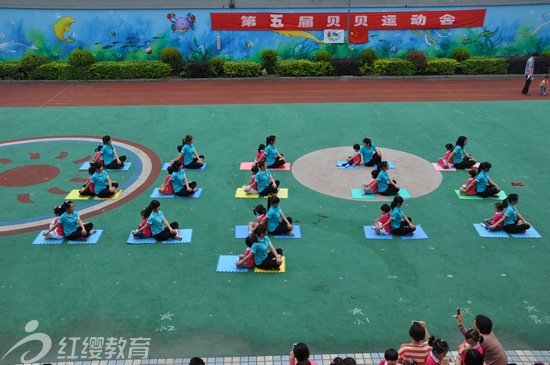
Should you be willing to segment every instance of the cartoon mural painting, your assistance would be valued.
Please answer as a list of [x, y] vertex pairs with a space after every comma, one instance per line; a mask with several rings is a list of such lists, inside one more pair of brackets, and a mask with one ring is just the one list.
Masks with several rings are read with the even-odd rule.
[[74, 19], [68, 16], [67, 16], [58, 20], [53, 26], [55, 36], [61, 41], [64, 42], [73, 42], [74, 40], [69, 37], [68, 35], [66, 39], [64, 37], [66, 33], [70, 31], [70, 27], [75, 21]]
[[433, 36], [432, 32], [440, 38], [448, 38], [448, 35], [442, 34], [445, 33], [449, 33], [449, 29], [441, 29], [437, 30], [431, 29], [422, 29], [420, 30], [411, 30], [411, 32], [421, 38], [424, 38], [424, 42], [429, 46], [431, 46], [436, 43], [438, 43], [438, 40]]
[[10, 41], [6, 42], [0, 43], [0, 52], [1, 54], [8, 53], [12, 53], [23, 52], [28, 49], [38, 49], [34, 44], [28, 45], [23, 44], [23, 43], [13, 41]]
[[293, 37], [309, 39], [314, 41], [318, 43], [324, 43], [324, 41], [318, 39], [310, 33], [305, 31], [289, 30], [276, 30], [273, 32], [283, 35], [287, 37]]
[[538, 26], [533, 32], [529, 34], [524, 34], [528, 36], [533, 36], [539, 32], [543, 27], [550, 25], [550, 12], [546, 12], [548, 13], [543, 14], [543, 19], [544, 17], [545, 22]]
[[177, 18], [175, 13], [171, 13], [167, 14], [167, 18], [172, 22], [171, 26], [172, 32], [186, 32], [194, 29], [194, 24], [196, 21], [196, 17], [192, 13], [188, 13], [186, 18], [181, 17]]

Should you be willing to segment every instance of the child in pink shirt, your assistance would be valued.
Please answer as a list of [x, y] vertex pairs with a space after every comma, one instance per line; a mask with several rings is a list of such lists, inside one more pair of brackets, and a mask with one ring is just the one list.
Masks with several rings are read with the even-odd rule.
[[497, 202], [494, 206], [495, 215], [489, 218], [485, 219], [484, 220], [481, 224], [488, 230], [498, 231], [503, 229], [503, 221], [498, 224], [495, 228], [491, 229], [489, 227], [495, 224], [497, 224], [504, 214], [504, 210], [503, 205], [501, 202]]
[[[244, 254], [239, 255], [239, 260], [240, 260], [245, 257], [250, 253], [253, 244], [254, 239], [250, 237], [250, 235], [245, 238], [245, 243], [247, 247]], [[255, 267], [254, 257], [253, 253], [248, 260], [238, 267], [245, 268], [251, 268]]]
[[475, 178], [477, 174], [476, 170], [473, 170], [473, 169], [468, 172], [469, 176], [467, 183], [463, 185], [460, 189], [460, 194], [463, 195], [472, 195], [470, 196], [476, 195], [476, 183], [475, 185], [476, 180]]
[[361, 162], [362, 155], [359, 153], [360, 145], [358, 144], [354, 144], [352, 148], [353, 148], [354, 152], [354, 155], [347, 158], [347, 162], [340, 164], [339, 167], [360, 166]]
[[249, 228], [250, 233], [251, 232], [261, 223], [265, 216], [267, 211], [265, 207], [261, 204], [260, 204], [255, 207], [253, 211], [254, 215], [257, 215], [257, 222], [249, 222], [248, 226]]
[[161, 194], [170, 195], [174, 194], [173, 186], [172, 185], [171, 180], [171, 176], [174, 171], [173, 167], [169, 166], [167, 169], [167, 175], [164, 180], [163, 184], [161, 186], [157, 191]]
[[398, 353], [396, 349], [391, 348], [386, 350], [384, 354], [384, 359], [378, 364], [381, 365], [396, 365], [398, 360]]
[[248, 183], [242, 186], [243, 190], [248, 194], [256, 194], [258, 193], [258, 189], [257, 184], [255, 177], [259, 170], [256, 164], [255, 163], [251, 169], [252, 176]]
[[[56, 228], [47, 235], [46, 234], [45, 239], [60, 239], [64, 238], [64, 234], [63, 225], [59, 224]], [[51, 229], [56, 225], [57, 225], [59, 218], [65, 211], [63, 207], [61, 206], [56, 206], [53, 211], [56, 217], [50, 224], [50, 229]]]
[[[148, 238], [152, 237], [152, 232], [150, 226], [148, 226], [148, 221], [147, 223], [149, 209], [144, 209], [142, 210], [141, 210], [140, 214], [142, 221], [138, 226], [138, 230], [135, 230], [131, 233], [133, 234], [135, 238]], [[144, 228], [142, 230], [142, 227], [146, 227]]]
[[371, 227], [375, 230], [376, 234], [383, 235], [387, 235], [391, 233], [391, 225], [389, 224], [384, 224], [389, 221], [391, 216], [390, 210], [391, 210], [389, 205], [384, 203], [381, 207], [381, 217], [380, 217], [374, 221], [374, 225]]
[[446, 169], [448, 168], [452, 168], [454, 165], [451, 163], [449, 163], [447, 162], [450, 155], [453, 151], [453, 147], [455, 147], [450, 143], [446, 144], [446, 152], [444, 156], [444, 157], [438, 159], [438, 164], [442, 167]]
[[264, 151], [266, 146], [264, 144], [260, 144], [258, 148], [258, 152], [257, 153], [254, 161], [255, 163], [256, 164], [261, 161], [265, 161], [265, 156]]
[[370, 194], [374, 194], [378, 192], [378, 187], [377, 182], [378, 182], [377, 178], [379, 173], [379, 169], [375, 169], [371, 171], [371, 175], [372, 179], [368, 184], [365, 184], [361, 187], [363, 187], [363, 195]]

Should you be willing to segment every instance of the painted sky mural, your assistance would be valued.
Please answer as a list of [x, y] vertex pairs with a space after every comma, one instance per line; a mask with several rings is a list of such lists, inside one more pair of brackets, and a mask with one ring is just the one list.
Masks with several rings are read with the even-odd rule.
[[[349, 52], [347, 43], [330, 43], [323, 32], [333, 28], [332, 34], [347, 33], [347, 9], [295, 9], [283, 12], [270, 12], [263, 9], [239, 9], [239, 16], [265, 18], [266, 14], [285, 14], [298, 13], [312, 19], [339, 14], [341, 23], [338, 27], [321, 26], [298, 28], [269, 28], [269, 23], [258, 31], [250, 27], [220, 26], [215, 17], [235, 14], [229, 11], [206, 9], [94, 10], [1, 9], [0, 28], [0, 61], [17, 60], [27, 54], [41, 54], [52, 60], [66, 60], [72, 51], [82, 49], [91, 51], [98, 61], [145, 60], [158, 60], [161, 51], [166, 47], [178, 48], [186, 60], [206, 60], [216, 57], [236, 61], [241, 60], [260, 61], [262, 51], [269, 49], [276, 51], [280, 59], [311, 59], [318, 51], [329, 51], [336, 58], [345, 58], [348, 52], [350, 58], [357, 58], [361, 50], [369, 48], [375, 50], [380, 57], [401, 57], [411, 50], [421, 50], [431, 57], [448, 57], [453, 49], [460, 47], [468, 49], [473, 56], [525, 55], [535, 51], [542, 52], [550, 50], [550, 5], [521, 5], [515, 6], [384, 9], [380, 8], [360, 8], [351, 10], [350, 23], [351, 40], [365, 36], [357, 42], [349, 44]], [[428, 17], [424, 14], [443, 12], [443, 15], [466, 10], [484, 11], [481, 23], [463, 24], [457, 28]], [[382, 19], [398, 21], [406, 13], [408, 24], [391, 27], [382, 26]], [[369, 29], [354, 26], [358, 17], [368, 14]]]

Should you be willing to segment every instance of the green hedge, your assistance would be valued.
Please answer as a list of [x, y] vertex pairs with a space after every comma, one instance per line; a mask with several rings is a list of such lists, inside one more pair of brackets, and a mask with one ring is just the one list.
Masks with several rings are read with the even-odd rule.
[[[414, 75], [416, 70], [416, 66], [410, 62], [403, 59], [397, 59], [392, 58], [388, 59], [381, 59], [374, 61], [372, 66], [370, 67], [370, 71], [374, 72], [374, 74], [381, 76], [410, 76]], [[365, 74], [369, 71], [369, 67], [365, 67], [366, 65], [361, 69], [365, 71], [363, 74]]]
[[456, 71], [459, 66], [459, 62], [453, 59], [429, 59], [426, 66], [425, 73], [435, 75], [455, 75]]
[[331, 75], [335, 68], [328, 62], [313, 62], [306, 60], [295, 60], [291, 61], [279, 61], [276, 68], [276, 73], [281, 76], [292, 76], [296, 77], [317, 76], [324, 76]]
[[95, 63], [89, 67], [90, 77], [92, 79], [114, 79], [118, 80], [123, 79], [151, 79], [164, 78], [170, 75], [172, 71], [171, 66], [160, 61], [125, 61], [123, 62], [101, 62]]
[[19, 63], [17, 62], [0, 62], [0, 79], [5, 80], [16, 80], [23, 79], [23, 75], [19, 72]]
[[230, 61], [223, 64], [223, 74], [228, 77], [258, 77], [261, 72], [261, 68], [260, 64], [253, 62], [249, 61], [245, 61], [237, 62]]
[[32, 72], [29, 76], [30, 79], [35, 80], [66, 80], [89, 79], [89, 74], [86, 70], [82, 69], [78, 69], [70, 64], [63, 62], [56, 62], [45, 64], [40, 66]]
[[492, 58], [472, 57], [460, 63], [460, 69], [463, 73], [468, 75], [481, 74], [507, 74], [508, 64], [504, 58]]

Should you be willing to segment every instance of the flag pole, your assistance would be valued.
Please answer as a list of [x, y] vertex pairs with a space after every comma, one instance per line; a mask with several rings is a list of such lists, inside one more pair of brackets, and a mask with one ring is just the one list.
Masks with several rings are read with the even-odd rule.
[[351, 0], [348, 0], [348, 7], [347, 26], [347, 36], [346, 55], [346, 59], [349, 59], [349, 49], [350, 43], [349, 39], [350, 35], [350, 14]]

